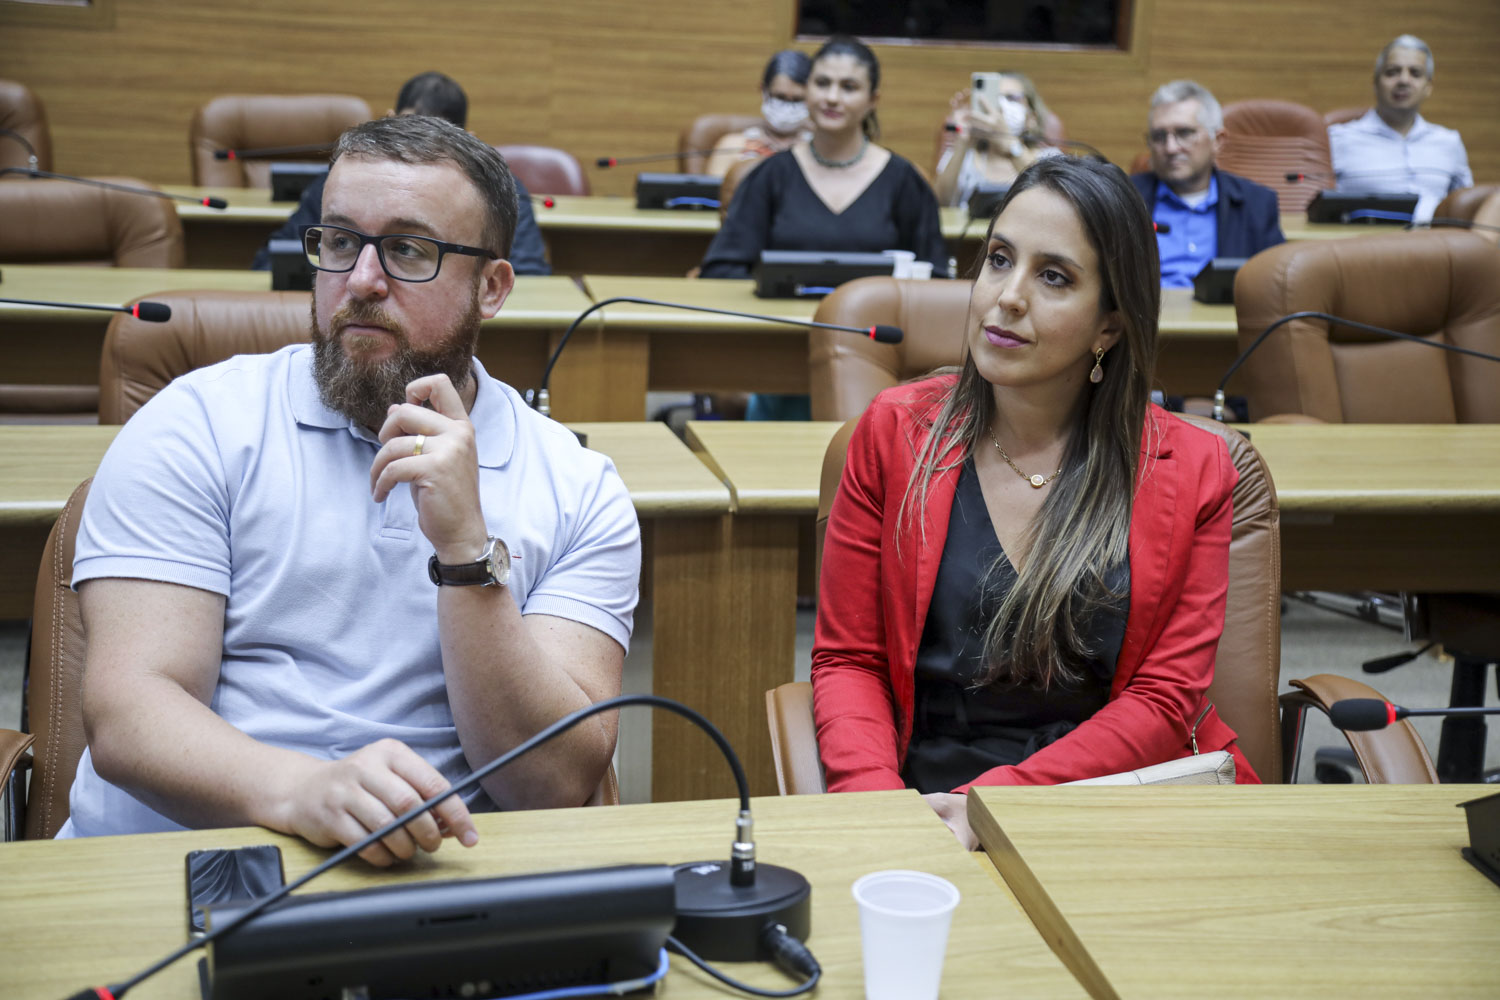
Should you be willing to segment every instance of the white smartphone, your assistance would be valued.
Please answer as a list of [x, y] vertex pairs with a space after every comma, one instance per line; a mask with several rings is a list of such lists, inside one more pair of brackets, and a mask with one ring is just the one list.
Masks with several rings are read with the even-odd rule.
[[970, 100], [971, 111], [976, 114], [982, 114], [994, 117], [1000, 115], [1000, 98], [1002, 74], [995, 72], [972, 72], [971, 77]]

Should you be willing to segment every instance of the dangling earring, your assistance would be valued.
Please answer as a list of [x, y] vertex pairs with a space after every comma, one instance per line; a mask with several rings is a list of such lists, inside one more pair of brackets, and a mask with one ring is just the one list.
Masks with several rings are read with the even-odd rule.
[[1103, 348], [1095, 348], [1096, 363], [1089, 374], [1089, 381], [1094, 384], [1102, 382], [1104, 375], [1101, 365], [1105, 352]]

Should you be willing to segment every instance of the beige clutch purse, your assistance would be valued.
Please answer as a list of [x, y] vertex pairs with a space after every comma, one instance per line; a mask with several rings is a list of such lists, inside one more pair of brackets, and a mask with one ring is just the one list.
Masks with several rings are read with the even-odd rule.
[[1070, 785], [1091, 785], [1234, 784], [1236, 774], [1233, 756], [1227, 751], [1220, 751], [1198, 754], [1134, 770], [1063, 783]]

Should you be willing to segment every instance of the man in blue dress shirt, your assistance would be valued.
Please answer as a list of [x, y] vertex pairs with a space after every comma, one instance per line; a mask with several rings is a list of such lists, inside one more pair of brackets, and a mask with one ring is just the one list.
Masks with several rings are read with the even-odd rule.
[[1420, 196], [1413, 216], [1418, 222], [1432, 219], [1436, 206], [1449, 191], [1474, 185], [1460, 133], [1428, 122], [1419, 113], [1420, 106], [1432, 94], [1435, 63], [1428, 45], [1412, 35], [1401, 35], [1388, 44], [1377, 59], [1374, 77], [1375, 107], [1354, 121], [1329, 126], [1329, 142], [1339, 190], [1355, 194], [1368, 193], [1407, 192]]
[[1189, 79], [1165, 84], [1154, 93], [1149, 109], [1147, 139], [1153, 170], [1131, 176], [1159, 228], [1158, 237], [1163, 287], [1191, 287], [1195, 276], [1215, 257], [1247, 257], [1285, 240], [1280, 228], [1277, 195], [1270, 189], [1215, 168], [1215, 158], [1222, 142], [1223, 118], [1220, 105], [1207, 89]]

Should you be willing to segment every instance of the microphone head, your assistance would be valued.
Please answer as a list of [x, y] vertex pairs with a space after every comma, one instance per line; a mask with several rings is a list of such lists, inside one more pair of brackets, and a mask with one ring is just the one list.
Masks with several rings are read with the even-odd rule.
[[227, 208], [227, 202], [223, 199], [215, 197], [204, 197], [201, 203], [205, 206], [212, 209], [223, 209]]
[[607, 168], [614, 167], [617, 162], [615, 157], [599, 157], [596, 161], [596, 166], [600, 168]]
[[169, 306], [163, 303], [148, 301], [141, 301], [134, 304], [129, 311], [135, 317], [146, 322], [165, 322], [169, 320], [172, 314]]
[[903, 339], [905, 333], [897, 326], [882, 324], [878, 324], [870, 328], [869, 335], [875, 342], [891, 344], [900, 343]]
[[1331, 722], [1336, 728], [1349, 731], [1368, 731], [1382, 729], [1395, 721], [1394, 706], [1380, 699], [1357, 698], [1340, 700], [1330, 704], [1328, 714]]
[[1156, 233], [1163, 235], [1169, 235], [1172, 230], [1170, 224], [1163, 222], [1159, 222], [1153, 221], [1153, 228]]
[[1299, 182], [1306, 179], [1306, 175], [1298, 172], [1289, 172], [1284, 175], [1284, 179], [1288, 182]]
[[232, 160], [236, 159], [235, 149], [219, 149], [214, 151], [214, 158], [217, 160]]

